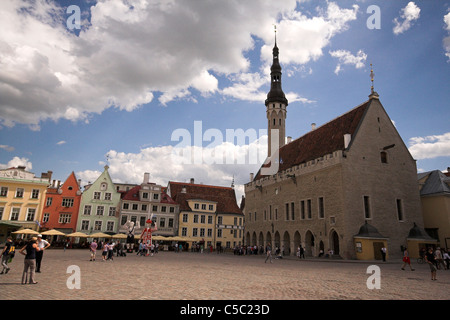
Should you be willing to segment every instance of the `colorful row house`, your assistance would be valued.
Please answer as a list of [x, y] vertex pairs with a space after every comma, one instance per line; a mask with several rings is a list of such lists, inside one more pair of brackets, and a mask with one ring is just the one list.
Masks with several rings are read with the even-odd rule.
[[52, 172], [42, 173], [41, 177], [36, 177], [34, 173], [26, 171], [24, 165], [12, 168], [4, 169], [0, 170], [0, 241], [4, 242], [11, 232], [21, 228], [28, 228], [34, 230], [39, 230], [39, 223], [43, 209], [48, 185], [50, 184]]

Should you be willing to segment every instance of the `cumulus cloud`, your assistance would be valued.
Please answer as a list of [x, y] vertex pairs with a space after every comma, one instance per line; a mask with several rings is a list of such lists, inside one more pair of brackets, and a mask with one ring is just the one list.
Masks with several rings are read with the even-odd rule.
[[[281, 62], [287, 66], [307, 63], [318, 59], [333, 36], [346, 30], [350, 21], [355, 20], [358, 6], [343, 10], [334, 2], [328, 2], [326, 8], [309, 17], [299, 12], [296, 0], [272, 1], [249, 0], [237, 3], [231, 1], [207, 2], [194, 0], [150, 1], [135, 1], [131, 6], [128, 1], [111, 0], [99, 1], [91, 5], [89, 15], [83, 12], [82, 28], [76, 33], [70, 31], [65, 24], [65, 10], [56, 1], [46, 0], [4, 0], [0, 9], [0, 28], [5, 31], [0, 34], [0, 126], [13, 126], [17, 123], [29, 124], [32, 130], [39, 130], [40, 121], [63, 119], [88, 122], [90, 116], [111, 107], [132, 111], [155, 100], [155, 93], [160, 94], [157, 103], [165, 105], [176, 99], [195, 100], [196, 93], [205, 96], [216, 94], [247, 100], [261, 96], [260, 83], [253, 82], [254, 90], [249, 95], [242, 94], [242, 85], [250, 74], [250, 60], [244, 55], [255, 48], [254, 38], [262, 39], [261, 58], [267, 67], [260, 71], [260, 78], [267, 74], [273, 45], [273, 30], [269, 27], [276, 23], [280, 32], [279, 45], [283, 47]], [[221, 88], [220, 77], [231, 77], [238, 80], [227, 88]], [[292, 93], [294, 101], [307, 101], [298, 94]]]
[[405, 8], [401, 9], [400, 14], [400, 20], [399, 22], [399, 18], [395, 18], [394, 21], [395, 27], [394, 25], [393, 32], [397, 35], [403, 33], [411, 28], [413, 22], [419, 19], [421, 9], [413, 2], [409, 2]]
[[33, 170], [32, 169], [32, 163], [26, 158], [22, 158], [15, 156], [15, 157], [5, 164], [1, 164], [0, 162], [0, 169], [5, 169], [13, 167], [24, 166], [25, 166], [27, 171]]
[[418, 160], [434, 158], [444, 156], [450, 156], [450, 132], [439, 135], [434, 135], [423, 137], [416, 137], [410, 138], [409, 143], [410, 145], [409, 150], [413, 157]]
[[351, 52], [344, 50], [338, 50], [334, 51], [329, 51], [329, 53], [332, 57], [337, 58], [338, 58], [339, 62], [337, 66], [336, 65], [335, 73], [338, 74], [342, 70], [341, 66], [342, 64], [353, 65], [358, 69], [362, 68], [365, 66], [365, 62], [367, 58], [367, 54], [366, 54], [361, 50], [358, 51], [356, 55], [351, 54]]
[[[128, 153], [111, 150], [107, 153], [109, 172], [114, 182], [138, 184], [142, 183], [145, 171], [151, 174], [151, 182], [165, 185], [170, 181], [184, 181], [188, 182], [191, 177], [198, 183], [230, 186], [234, 180], [238, 201], [244, 193], [243, 185], [249, 181], [249, 172], [257, 172], [267, 156], [267, 137], [263, 129], [261, 134], [257, 132], [238, 130], [226, 134], [212, 129], [204, 132], [202, 145], [193, 145], [194, 141], [188, 137], [180, 138], [177, 145], [169, 146], [150, 147], [141, 149], [138, 153]], [[87, 170], [75, 173], [81, 179], [83, 184], [95, 181], [102, 172]], [[242, 143], [232, 143], [231, 141], [238, 137]]]

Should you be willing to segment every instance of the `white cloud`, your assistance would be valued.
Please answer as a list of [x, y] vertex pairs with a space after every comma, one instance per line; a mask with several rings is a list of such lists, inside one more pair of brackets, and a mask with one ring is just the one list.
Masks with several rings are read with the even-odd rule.
[[450, 132], [439, 135], [435, 135], [423, 137], [416, 137], [410, 138], [409, 143], [410, 145], [409, 150], [413, 157], [418, 160], [425, 159], [429, 159], [444, 156], [450, 156]]
[[56, 143], [58, 145], [62, 145], [68, 143], [66, 141], [62, 140]]
[[332, 57], [337, 58], [338, 58], [339, 62], [335, 70], [335, 73], [338, 74], [342, 70], [341, 66], [342, 64], [353, 65], [358, 69], [362, 68], [365, 66], [365, 62], [367, 58], [367, 54], [366, 54], [361, 50], [358, 51], [356, 55], [351, 54], [351, 52], [344, 50], [337, 50], [335, 51], [329, 51], [329, 53]]
[[399, 18], [395, 18], [394, 21], [395, 27], [394, 25], [393, 31], [395, 35], [403, 33], [411, 28], [412, 24], [414, 21], [419, 19], [421, 9], [413, 2], [409, 2], [405, 8], [401, 9], [400, 14], [400, 18], [404, 20], [403, 21], [399, 22]]
[[[266, 68], [260, 75], [267, 74], [273, 43], [273, 24], [278, 24], [279, 44], [282, 48], [281, 61], [285, 66], [302, 64], [319, 58], [333, 36], [348, 29], [348, 23], [356, 18], [358, 6], [354, 6], [350, 9], [343, 9], [333, 2], [329, 2], [324, 10], [317, 10], [316, 16], [308, 17], [297, 11], [298, 0], [273, 1], [265, 0], [207, 2], [195, 0], [147, 1], [135, 1], [131, 7], [128, 2], [115, 0], [96, 2], [90, 8], [91, 25], [83, 25], [78, 36], [68, 30], [65, 25], [66, 16], [63, 8], [51, 0], [22, 1], [4, 0], [0, 9], [0, 29], [4, 31], [0, 35], [0, 126], [12, 127], [16, 123], [28, 124], [32, 130], [39, 130], [39, 123], [45, 119], [56, 120], [61, 118], [73, 121], [88, 121], [90, 114], [97, 114], [110, 107], [131, 111], [154, 100], [154, 92], [162, 93], [158, 102], [166, 106], [171, 100], [180, 99], [195, 101], [195, 89], [203, 96], [219, 93], [239, 99], [255, 98], [261, 96], [260, 87], [255, 87], [251, 94], [244, 94], [243, 84], [250, 69], [250, 62], [244, 55], [254, 48], [254, 36], [268, 44], [262, 47], [261, 56]], [[238, 79], [228, 88], [220, 88], [219, 76]], [[294, 100], [303, 101], [298, 94], [292, 93]], [[83, 22], [87, 21], [83, 12]]]
[[14, 147], [7, 145], [0, 145], [0, 149], [3, 149], [10, 152], [14, 151], [15, 149]]
[[448, 32], [448, 36], [443, 39], [443, 45], [445, 50], [445, 54], [448, 58], [449, 63], [450, 61], [450, 12], [444, 16], [445, 30], [449, 31]]
[[26, 158], [20, 158], [16, 156], [14, 158], [10, 160], [7, 164], [1, 164], [0, 162], [0, 169], [5, 169], [13, 167], [24, 166], [25, 166], [27, 171], [33, 170], [32, 169], [32, 163]]
[[[240, 144], [234, 144], [226, 141], [225, 132], [223, 141], [207, 142], [206, 138], [205, 130], [203, 146], [199, 147], [190, 145], [184, 146], [170, 146], [150, 147], [141, 149], [139, 153], [127, 153], [111, 150], [107, 153], [109, 172], [114, 182], [140, 184], [146, 171], [151, 174], [151, 182], [165, 185], [170, 181], [187, 181], [194, 177], [196, 182], [200, 183], [226, 186], [230, 186], [234, 178], [238, 203], [244, 192], [243, 184], [249, 182], [249, 172], [257, 173], [267, 154], [267, 135], [261, 135], [255, 140]], [[83, 185], [96, 180], [102, 172], [87, 170], [76, 173], [77, 177], [82, 180]]]

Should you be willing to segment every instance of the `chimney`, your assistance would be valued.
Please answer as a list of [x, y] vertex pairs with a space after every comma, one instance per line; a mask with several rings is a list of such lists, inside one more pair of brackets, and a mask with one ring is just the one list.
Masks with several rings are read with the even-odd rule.
[[194, 184], [194, 180], [195, 182], [194, 178], [191, 178], [190, 181], [191, 184]]
[[143, 184], [148, 184], [149, 182], [150, 177], [150, 173], [146, 172], [145, 174], [144, 172], [144, 177]]
[[351, 141], [351, 134], [344, 134], [344, 148], [347, 149]]
[[287, 142], [288, 144], [292, 142], [292, 137], [290, 136], [287, 137]]
[[250, 173], [250, 182], [254, 180], [254, 173]]
[[81, 187], [81, 181], [83, 180], [79, 179], [78, 180], [78, 186]]
[[316, 123], [312, 123], [311, 125], [311, 129], [312, 131], [316, 129]]

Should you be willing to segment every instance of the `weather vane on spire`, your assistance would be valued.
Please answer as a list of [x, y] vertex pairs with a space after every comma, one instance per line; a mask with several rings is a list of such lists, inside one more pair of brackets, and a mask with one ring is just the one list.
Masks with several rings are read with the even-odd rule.
[[277, 32], [276, 28], [276, 24], [273, 24], [274, 28], [275, 38], [275, 46], [276, 44], [276, 32]]
[[374, 87], [373, 85], [374, 79], [374, 75], [373, 68], [372, 64], [370, 64], [371, 68], [371, 74], [370, 72], [371, 82], [371, 92], [373, 95], [374, 91]]

